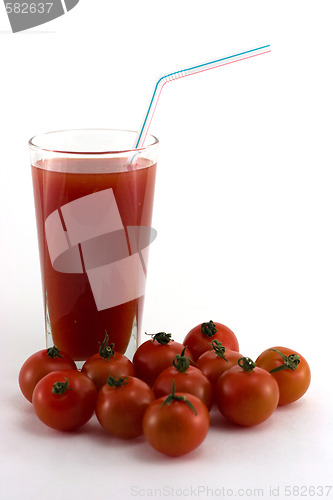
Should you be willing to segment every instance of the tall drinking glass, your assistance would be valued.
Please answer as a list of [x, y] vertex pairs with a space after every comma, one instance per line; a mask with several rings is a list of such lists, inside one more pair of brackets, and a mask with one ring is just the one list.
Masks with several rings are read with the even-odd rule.
[[149, 246], [157, 234], [151, 226], [158, 146], [158, 140], [152, 136], [148, 136], [144, 147], [133, 149], [136, 133], [128, 131], [101, 129], [50, 132], [34, 137], [29, 141], [43, 292], [47, 346], [55, 345], [78, 361], [83, 361], [97, 351], [107, 332], [115, 350], [124, 353], [131, 358], [137, 346], [142, 319]]

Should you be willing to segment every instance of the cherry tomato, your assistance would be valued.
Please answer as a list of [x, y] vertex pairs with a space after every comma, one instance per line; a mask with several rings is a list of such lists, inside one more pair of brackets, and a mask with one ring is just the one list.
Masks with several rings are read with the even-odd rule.
[[233, 366], [237, 365], [239, 359], [243, 357], [240, 353], [224, 347], [217, 339], [212, 342], [212, 346], [210, 350], [205, 352], [198, 358], [196, 362], [196, 366], [204, 373], [211, 383], [214, 389], [216, 382], [220, 375]]
[[163, 370], [156, 379], [153, 388], [153, 392], [157, 398], [171, 393], [173, 385], [174, 384], [176, 392], [181, 392], [193, 394], [203, 401], [209, 410], [211, 409], [213, 401], [213, 391], [211, 383], [201, 370], [193, 366], [190, 366], [190, 361], [188, 357], [184, 355], [185, 347], [181, 355], [176, 355], [173, 361], [173, 365]]
[[[181, 353], [184, 348], [184, 345], [173, 340], [170, 333], [161, 332], [152, 336], [152, 339], [141, 344], [136, 351], [133, 358], [133, 363], [135, 368], [136, 376], [146, 382], [152, 387], [158, 375], [166, 368], [172, 365], [173, 360], [176, 355]], [[193, 360], [192, 354], [189, 349], [187, 352], [188, 357]]]
[[207, 323], [203, 323], [193, 328], [185, 337], [183, 344], [187, 346], [194, 357], [194, 361], [198, 359], [200, 355], [207, 351], [211, 348], [212, 341], [216, 339], [222, 343], [227, 348], [235, 351], [239, 351], [239, 345], [236, 337], [232, 330], [220, 323], [210, 321]]
[[40, 380], [34, 389], [32, 401], [36, 414], [43, 423], [52, 428], [63, 431], [74, 430], [84, 424], [93, 416], [97, 394], [96, 388], [92, 380], [83, 373], [77, 370], [63, 370], [61, 371], [51, 372]]
[[256, 366], [256, 364], [249, 358], [242, 358], [238, 359], [238, 365], [231, 368], [222, 374], [217, 381], [215, 387], [215, 393], [218, 409], [225, 418], [234, 423], [244, 426], [251, 426], [261, 423], [270, 417], [278, 405], [279, 397], [279, 387], [274, 377], [265, 370]]
[[32, 355], [25, 361], [20, 370], [19, 375], [19, 385], [22, 393], [31, 403], [33, 391], [37, 383], [46, 375], [51, 372], [60, 370], [77, 369], [74, 360], [68, 355], [62, 351], [60, 351], [54, 346], [48, 349], [44, 349], [37, 352]]
[[311, 379], [311, 374], [309, 366], [305, 358], [295, 351], [285, 347], [277, 346], [266, 350], [260, 354], [256, 361], [256, 365], [270, 372], [278, 383], [280, 392], [279, 405], [283, 405], [288, 404], [297, 400], [303, 396], [309, 387]]
[[208, 410], [205, 404], [198, 398], [192, 394], [184, 393], [175, 393], [173, 388], [172, 393], [157, 399], [149, 405], [144, 415], [143, 422], [143, 429], [145, 437], [151, 446], [160, 452], [170, 456], [181, 456], [197, 448], [204, 440], [208, 432], [210, 420]]
[[124, 355], [113, 350], [114, 344], [108, 345], [109, 339], [107, 333], [102, 344], [100, 344], [99, 352], [89, 357], [82, 367], [82, 372], [92, 379], [98, 391], [107, 381], [109, 376], [123, 377], [124, 376], [135, 376], [135, 369], [133, 363]]
[[153, 392], [149, 385], [143, 381], [135, 377], [128, 376], [119, 378], [109, 377], [107, 383], [102, 387], [98, 393], [96, 405], [96, 415], [100, 423], [105, 430], [111, 434], [120, 438], [127, 439], [134, 438], [141, 435], [143, 432], [142, 424], [143, 416], [147, 408], [155, 399]]

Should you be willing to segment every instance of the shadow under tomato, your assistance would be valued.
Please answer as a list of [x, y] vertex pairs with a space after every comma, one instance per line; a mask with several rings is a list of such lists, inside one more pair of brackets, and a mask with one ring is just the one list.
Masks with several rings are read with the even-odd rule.
[[204, 446], [205, 448], [205, 442], [201, 443], [199, 447], [183, 455], [177, 457], [169, 456], [156, 450], [143, 438], [142, 446], [135, 448], [133, 451], [132, 457], [139, 459], [141, 463], [143, 462], [146, 464], [160, 466], [161, 464], [166, 465], [174, 466], [175, 463], [180, 464], [184, 461], [184, 462], [188, 463], [192, 461], [197, 463], [201, 456], [205, 455]]
[[225, 418], [219, 411], [216, 407], [211, 411], [210, 418], [210, 428], [218, 431], [222, 431], [227, 432], [230, 434], [243, 434], [256, 432], [262, 430], [266, 427], [272, 425], [272, 421], [274, 418], [274, 413], [265, 421], [255, 425], [247, 426], [237, 424], [230, 421]]
[[124, 439], [117, 437], [105, 431], [98, 421], [96, 415], [93, 415], [90, 421], [82, 427], [82, 431], [97, 443], [101, 445], [109, 447], [112, 446], [113, 448], [122, 447], [120, 448], [138, 446], [146, 441], [143, 435], [136, 437], [137, 438]]

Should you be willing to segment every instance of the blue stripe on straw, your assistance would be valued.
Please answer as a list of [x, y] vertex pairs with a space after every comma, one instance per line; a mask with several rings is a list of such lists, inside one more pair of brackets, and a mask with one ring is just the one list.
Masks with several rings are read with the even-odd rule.
[[209, 62], [205, 63], [195, 66], [182, 70], [177, 71], [169, 74], [159, 79], [158, 84], [163, 78], [168, 77], [181, 72], [182, 71], [188, 71], [216, 63], [225, 60], [232, 58], [249, 53], [255, 51], [260, 50], [266, 48], [267, 48], [271, 45], [267, 45], [265, 46], [259, 47], [255, 49], [253, 49], [240, 53], [229, 56]]
[[160, 82], [164, 77], [161, 77], [156, 84], [153, 95], [150, 102], [145, 118], [145, 119], [142, 126], [135, 148], [137, 148], [139, 144], [148, 118], [150, 111], [152, 105], [155, 97], [156, 91], [157, 93], [158, 86]]
[[264, 46], [253, 49], [248, 50], [243, 52], [212, 61], [195, 66], [190, 67], [186, 69], [176, 71], [163, 76], [157, 81], [148, 109], [145, 119], [142, 126], [141, 131], [139, 136], [135, 147], [137, 148], [142, 136], [150, 111], [152, 105], [159, 85], [164, 79], [184, 71], [188, 71], [199, 68], [229, 59], [250, 53], [256, 51], [266, 48], [270, 47], [270, 44]]

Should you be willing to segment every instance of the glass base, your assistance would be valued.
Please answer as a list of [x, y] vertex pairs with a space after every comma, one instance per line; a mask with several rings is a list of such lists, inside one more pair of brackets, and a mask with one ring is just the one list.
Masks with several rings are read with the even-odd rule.
[[[128, 345], [124, 354], [126, 357], [132, 361], [133, 357], [138, 346], [138, 322], [135, 314], [134, 318], [130, 338]], [[54, 347], [54, 342], [52, 334], [51, 324], [50, 319], [48, 305], [47, 295], [46, 293], [45, 302], [45, 326], [46, 344], [46, 348]], [[78, 369], [81, 369], [86, 360], [74, 360], [76, 365]]]

